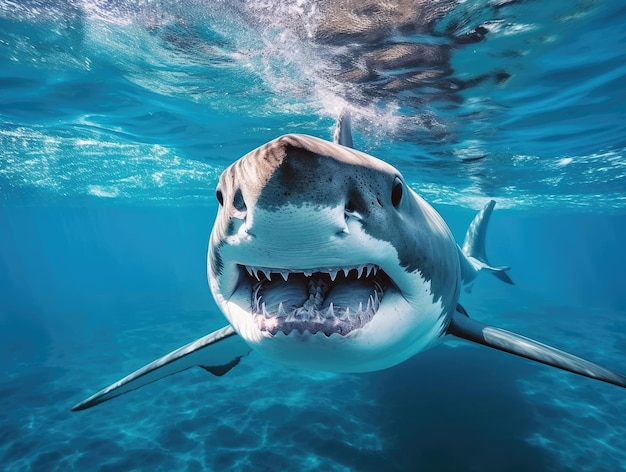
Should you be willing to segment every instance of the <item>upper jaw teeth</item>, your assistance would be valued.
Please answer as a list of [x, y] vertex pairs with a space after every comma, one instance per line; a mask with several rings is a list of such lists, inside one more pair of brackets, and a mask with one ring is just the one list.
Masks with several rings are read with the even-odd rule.
[[291, 274], [303, 274], [306, 276], [312, 276], [313, 273], [324, 273], [328, 274], [333, 282], [341, 271], [346, 278], [351, 271], [355, 271], [357, 278], [368, 277], [371, 275], [376, 275], [380, 268], [374, 264], [363, 264], [354, 266], [340, 267], [328, 267], [301, 269], [279, 268], [275, 268], [248, 266], [244, 266], [249, 275], [259, 280], [263, 277], [268, 280], [271, 280], [273, 274], [279, 274], [286, 282]]

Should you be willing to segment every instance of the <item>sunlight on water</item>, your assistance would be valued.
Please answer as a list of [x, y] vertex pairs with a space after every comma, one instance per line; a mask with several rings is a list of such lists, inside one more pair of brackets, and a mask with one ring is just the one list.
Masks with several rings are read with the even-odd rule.
[[[37, 131], [30, 129], [18, 128], [10, 131], [0, 131], [0, 143], [8, 143], [3, 159], [7, 163], [0, 171], [0, 177], [15, 183], [32, 194], [21, 197], [26, 201], [34, 201], [42, 197], [48, 200], [67, 196], [79, 197], [88, 195], [104, 198], [121, 198], [127, 201], [141, 200], [148, 201], [205, 200], [213, 197], [213, 192], [207, 186], [207, 182], [215, 182], [222, 170], [208, 164], [180, 157], [176, 151], [157, 145], [128, 142], [107, 141], [105, 136], [99, 139], [59, 136], [46, 136], [45, 130]], [[4, 199], [11, 200], [11, 194], [3, 194]], [[78, 154], [82, 159], [75, 159]], [[170, 189], [175, 187], [176, 193]]]
[[[400, 167], [417, 189], [443, 189], [426, 193], [441, 202], [466, 204], [477, 199], [494, 197], [507, 200], [506, 206], [559, 206], [623, 208], [623, 122], [616, 114], [623, 94], [616, 85], [626, 72], [623, 67], [610, 67], [618, 46], [599, 53], [588, 50], [595, 31], [612, 28], [611, 5], [552, 5], [538, 13], [533, 5], [445, 1], [379, 20], [356, 14], [337, 24], [337, 8], [326, 2], [218, 2], [208, 8], [203, 3], [188, 1], [169, 6], [150, 1], [137, 4], [98, 2], [72, 2], [69, 6], [52, 2], [0, 2], [1, 17], [7, 26], [0, 38], [2, 56], [10, 67], [2, 72], [5, 83], [3, 145], [7, 152], [0, 169], [22, 196], [31, 183], [12, 180], [27, 164], [15, 160], [21, 154], [20, 141], [6, 136], [20, 127], [26, 136], [45, 135], [44, 141], [58, 138], [45, 130], [50, 125], [67, 134], [98, 130], [84, 137], [101, 142], [102, 148], [137, 146], [131, 153], [151, 155], [152, 144], [171, 151], [171, 158], [144, 160], [144, 174], [154, 175], [162, 164], [180, 159], [189, 167], [155, 195], [140, 190], [152, 186], [140, 178], [137, 195], [123, 189], [132, 185], [132, 177], [102, 166], [96, 181], [71, 187], [74, 180], [82, 180], [82, 167], [93, 168], [99, 153], [62, 143], [55, 149], [76, 163], [64, 166], [65, 178], [51, 174], [37, 179], [38, 188], [48, 185], [49, 192], [82, 195], [88, 185], [119, 191], [94, 192], [124, 198], [179, 198], [195, 185], [197, 160], [218, 169], [268, 140], [291, 130], [329, 138], [333, 119], [346, 109], [352, 114], [357, 146]], [[30, 144], [29, 163], [45, 169], [51, 146], [28, 137]], [[603, 117], [597, 124], [573, 118], [584, 103], [584, 115]], [[409, 33], [405, 21], [425, 21]], [[525, 66], [534, 60], [546, 65], [545, 70]], [[404, 26], [387, 38], [395, 21]], [[257, 130], [263, 130], [263, 139], [249, 139]], [[204, 185], [214, 188], [217, 172]], [[344, 29], [347, 41], [331, 28]], [[87, 129], [76, 116], [88, 117]], [[214, 156], [229, 135], [230, 143]], [[16, 198], [15, 192], [3, 192], [5, 198]], [[206, 192], [194, 191], [193, 199]], [[590, 37], [583, 43], [580, 32]]]

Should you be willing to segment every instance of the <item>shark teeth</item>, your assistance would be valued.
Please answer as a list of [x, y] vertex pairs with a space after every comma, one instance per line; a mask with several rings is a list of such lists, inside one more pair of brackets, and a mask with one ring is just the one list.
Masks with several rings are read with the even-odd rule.
[[329, 275], [331, 280], [336, 281], [338, 274], [342, 273], [345, 278], [349, 277], [353, 270], [357, 280], [366, 277], [375, 276], [380, 269], [376, 264], [363, 264], [361, 265], [342, 267], [326, 267], [301, 269], [283, 268], [276, 268], [249, 266], [244, 266], [246, 271], [250, 276], [258, 281], [267, 280], [271, 280], [274, 274], [281, 277], [287, 282], [290, 276], [295, 274], [310, 277], [316, 273]]
[[353, 266], [305, 268], [301, 269], [252, 266], [242, 266], [249, 276], [251, 291], [251, 314], [255, 323], [259, 329], [271, 335], [309, 332], [311, 334], [323, 333], [327, 336], [334, 334], [344, 336], [370, 322], [378, 310], [387, 287], [393, 284], [387, 274], [375, 264], [361, 264]]
[[287, 335], [293, 332], [303, 334], [307, 331], [312, 334], [322, 333], [328, 337], [336, 333], [344, 336], [354, 330], [362, 327], [372, 319], [379, 307], [380, 303], [377, 293], [369, 297], [365, 309], [360, 302], [358, 310], [351, 311], [349, 307], [335, 307], [333, 303], [329, 304], [328, 308], [320, 310], [301, 307], [289, 311], [285, 310], [284, 306], [281, 302], [275, 314], [268, 312], [266, 304], [259, 301], [256, 305], [253, 315], [254, 321], [260, 329], [274, 335], [281, 332]]

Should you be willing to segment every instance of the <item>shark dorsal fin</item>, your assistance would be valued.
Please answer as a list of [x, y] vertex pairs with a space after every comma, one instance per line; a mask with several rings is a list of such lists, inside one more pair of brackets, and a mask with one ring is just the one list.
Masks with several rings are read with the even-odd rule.
[[490, 272], [499, 279], [504, 282], [513, 285], [514, 283], [506, 272], [511, 268], [507, 266], [494, 267], [488, 262], [485, 249], [485, 242], [487, 227], [492, 213], [495, 206], [495, 201], [491, 199], [476, 216], [468, 228], [462, 248], [461, 253], [463, 277], [464, 282], [467, 286], [466, 291], [469, 292], [471, 288], [471, 284], [479, 271], [484, 270]]
[[342, 145], [348, 147], [353, 148], [353, 141], [351, 129], [351, 120], [350, 116], [348, 112], [344, 111], [339, 117], [336, 123], [333, 139], [334, 143]]

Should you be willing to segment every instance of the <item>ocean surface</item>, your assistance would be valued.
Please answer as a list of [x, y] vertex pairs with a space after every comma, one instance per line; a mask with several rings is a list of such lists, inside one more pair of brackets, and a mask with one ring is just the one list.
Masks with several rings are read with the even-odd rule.
[[298, 132], [330, 139], [335, 120], [343, 110], [352, 116], [355, 147], [395, 165], [414, 189], [442, 214], [459, 242], [477, 210], [492, 197], [497, 203], [486, 242], [489, 259], [496, 265], [510, 265], [514, 287], [484, 275], [461, 301], [474, 319], [513, 330], [625, 373], [626, 363], [626, 6], [620, 0], [556, 2], [503, 0], [364, 2], [295, 0], [172, 1], [0, 0], [0, 469], [8, 471], [276, 471], [626, 471], [626, 390], [457, 340], [445, 342], [391, 369], [363, 374], [335, 374], [295, 370], [252, 354], [222, 378], [194, 368], [83, 412], [71, 413], [72, 405], [150, 361], [225, 324], [206, 284], [206, 246], [216, 211], [215, 186], [222, 169], [245, 153], [283, 133]]

